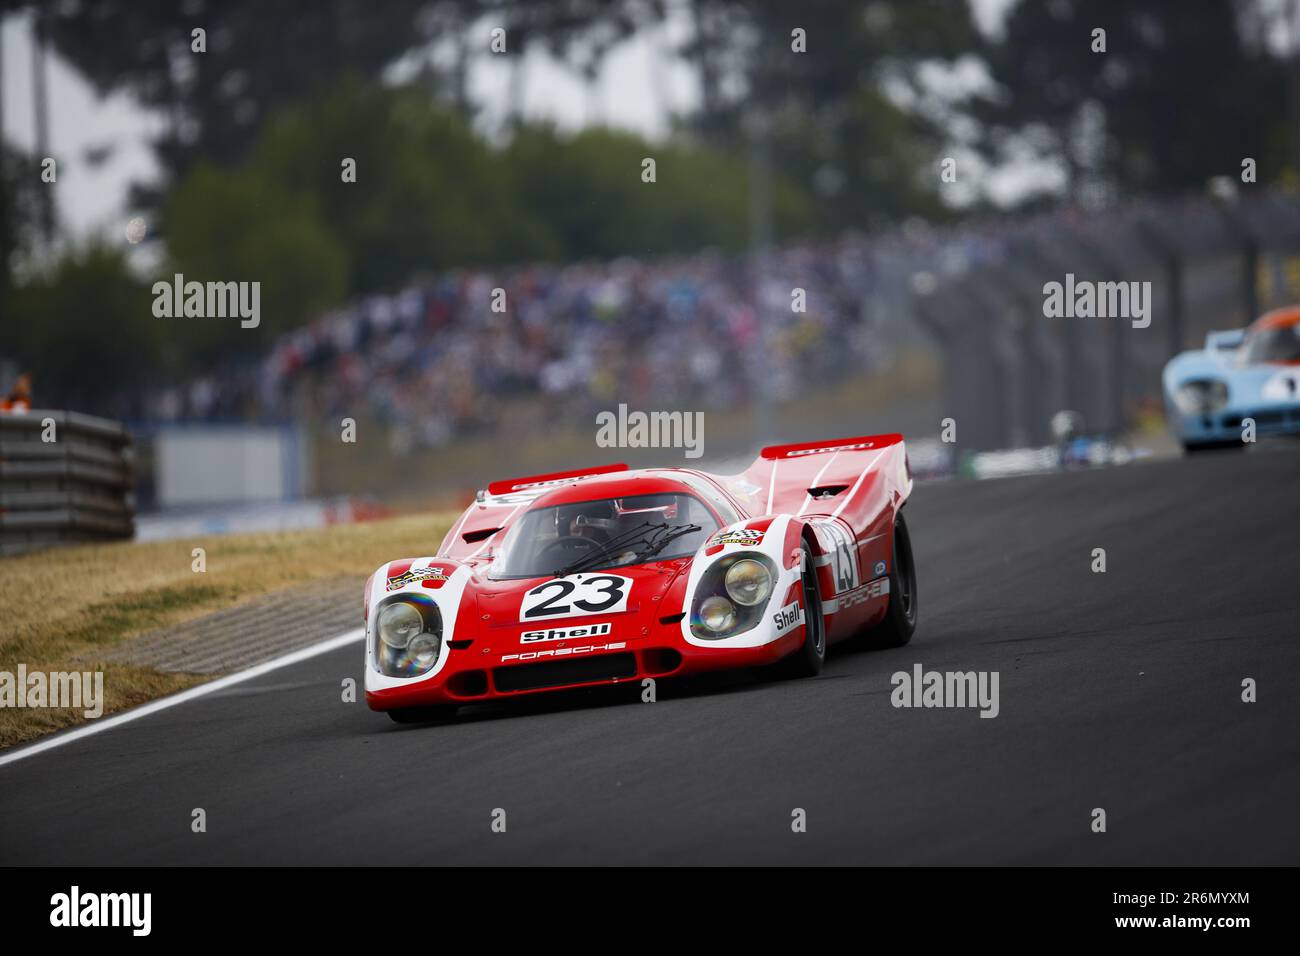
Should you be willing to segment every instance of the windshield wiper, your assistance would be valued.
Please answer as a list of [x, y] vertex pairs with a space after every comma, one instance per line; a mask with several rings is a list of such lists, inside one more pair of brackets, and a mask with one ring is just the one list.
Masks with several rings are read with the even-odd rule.
[[[648, 558], [658, 553], [671, 541], [686, 534], [700, 530], [700, 525], [690, 524], [674, 526], [660, 525], [644, 522], [643, 524], [623, 533], [600, 546], [598, 550], [592, 551], [556, 572], [556, 577], [562, 577], [593, 564], [600, 559], [611, 556], [614, 549], [633, 547], [634, 552], [638, 558]], [[644, 550], [636, 550], [635, 546], [641, 538], [646, 540]], [[642, 529], [648, 526], [650, 530], [642, 533]]]
[[701, 526], [694, 524], [687, 524], [672, 527], [664, 526], [664, 530], [657, 538], [649, 542], [645, 550], [637, 552], [637, 557], [643, 559], [651, 557], [659, 553], [672, 541], [684, 535], [696, 532], [701, 530]]
[[658, 527], [651, 522], [646, 521], [617, 535], [571, 563], [553, 572], [555, 577], [564, 577], [579, 570], [594, 561], [610, 555], [612, 549], [624, 546], [639, 537], [644, 537], [647, 533], [646, 529], [653, 529]]

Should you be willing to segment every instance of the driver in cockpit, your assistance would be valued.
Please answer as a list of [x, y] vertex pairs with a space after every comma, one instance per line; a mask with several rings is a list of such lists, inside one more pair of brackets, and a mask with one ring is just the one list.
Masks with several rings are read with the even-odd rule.
[[601, 512], [580, 512], [570, 521], [569, 532], [571, 536], [582, 537], [600, 544], [608, 541], [618, 531], [619, 520], [610, 516], [607, 504]]

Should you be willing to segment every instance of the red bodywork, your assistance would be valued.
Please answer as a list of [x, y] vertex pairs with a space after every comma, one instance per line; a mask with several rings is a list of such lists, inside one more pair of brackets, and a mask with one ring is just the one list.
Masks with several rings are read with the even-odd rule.
[[[494, 546], [528, 509], [572, 502], [646, 494], [690, 493], [709, 507], [723, 529], [765, 532], [769, 554], [797, 579], [771, 596], [770, 609], [802, 601], [802, 585], [797, 580], [801, 539], [809, 542], [818, 574], [828, 644], [856, 634], [884, 617], [891, 595], [878, 592], [892, 560], [892, 531], [896, 513], [906, 501], [912, 485], [901, 435], [891, 434], [766, 448], [742, 474], [725, 477], [679, 468], [631, 470], [621, 465], [493, 483], [450, 529], [434, 557], [390, 562], [367, 581], [365, 607], [367, 627], [367, 702], [375, 710], [443, 704], [463, 704], [539, 692], [774, 663], [802, 647], [808, 629], [802, 623], [758, 646], [701, 646], [686, 635], [691, 611], [687, 587], [693, 562], [708, 562], [724, 545], [707, 543], [694, 556], [617, 568], [616, 573], [632, 580], [626, 610], [598, 616], [610, 632], [523, 645], [520, 638], [540, 625], [520, 623], [523, 596], [548, 578], [494, 580], [487, 574]], [[370, 606], [395, 585], [435, 597], [461, 589], [454, 610], [454, 632], [445, 634], [444, 659], [432, 675], [399, 681], [379, 676], [373, 659], [374, 628]], [[545, 628], [571, 629], [593, 624], [592, 615], [546, 619]]]

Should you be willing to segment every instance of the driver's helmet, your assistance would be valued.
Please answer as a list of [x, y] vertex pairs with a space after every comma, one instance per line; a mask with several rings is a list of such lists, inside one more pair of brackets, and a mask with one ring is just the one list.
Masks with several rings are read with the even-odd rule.
[[594, 502], [591, 507], [579, 511], [570, 521], [569, 531], [570, 535], [597, 541], [606, 541], [618, 530], [618, 520], [614, 515], [608, 502]]

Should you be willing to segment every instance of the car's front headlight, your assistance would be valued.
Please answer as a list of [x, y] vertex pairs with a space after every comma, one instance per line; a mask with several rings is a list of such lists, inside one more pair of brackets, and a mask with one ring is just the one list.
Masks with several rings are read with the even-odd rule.
[[690, 624], [692, 633], [697, 637], [708, 640], [722, 639], [752, 629], [760, 622], [777, 580], [777, 570], [770, 558], [761, 554], [734, 554], [714, 562], [701, 576], [695, 590]]
[[405, 601], [398, 601], [383, 608], [378, 617], [378, 633], [382, 642], [395, 650], [405, 650], [413, 638], [424, 630], [423, 618], [414, 605]]
[[706, 598], [700, 603], [699, 616], [701, 622], [710, 632], [719, 633], [729, 630], [735, 624], [736, 608], [732, 603], [720, 595], [713, 595]]
[[725, 589], [732, 600], [744, 606], [751, 607], [766, 601], [773, 589], [774, 576], [765, 564], [751, 558], [745, 558], [735, 562], [728, 568], [724, 577]]
[[1214, 412], [1226, 406], [1228, 399], [1228, 388], [1226, 382], [1216, 379], [1204, 379], [1185, 382], [1175, 390], [1174, 401], [1182, 414], [1193, 415]]
[[410, 677], [425, 674], [437, 664], [443, 646], [441, 614], [437, 605], [432, 599], [417, 595], [405, 595], [392, 599], [379, 609], [376, 621], [377, 640], [374, 647], [375, 663], [382, 674], [395, 677]]

